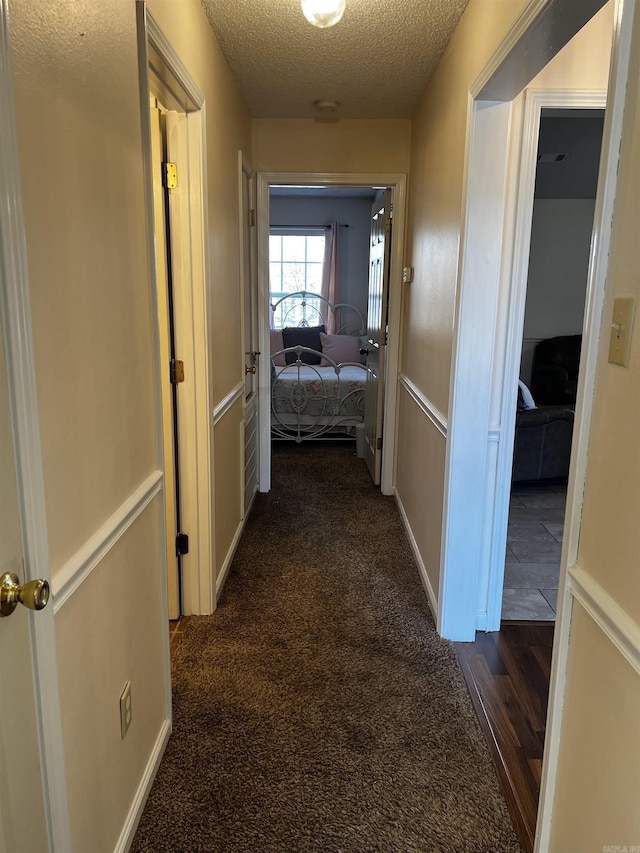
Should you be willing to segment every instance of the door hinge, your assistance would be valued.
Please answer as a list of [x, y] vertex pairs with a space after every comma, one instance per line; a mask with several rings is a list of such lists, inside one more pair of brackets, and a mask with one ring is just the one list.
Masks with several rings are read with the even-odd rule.
[[248, 212], [249, 222], [249, 226], [254, 228], [255, 224], [256, 214], [255, 209], [250, 209]]
[[179, 556], [187, 555], [189, 552], [189, 536], [184, 533], [178, 533], [176, 537], [176, 555]]
[[382, 450], [383, 440], [381, 436], [377, 438], [376, 444], [376, 448], [378, 451]]
[[184, 382], [185, 375], [184, 372], [184, 361], [172, 359], [170, 362], [170, 380], [172, 384], [178, 384]]
[[165, 188], [172, 189], [176, 188], [178, 184], [177, 177], [177, 167], [175, 163], [167, 162], [162, 163], [162, 183]]

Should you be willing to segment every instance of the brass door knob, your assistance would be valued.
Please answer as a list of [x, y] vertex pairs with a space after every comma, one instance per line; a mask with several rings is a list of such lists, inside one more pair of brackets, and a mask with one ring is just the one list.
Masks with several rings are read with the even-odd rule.
[[41, 610], [47, 605], [50, 595], [50, 587], [48, 581], [41, 579], [33, 580], [21, 585], [18, 576], [13, 573], [5, 572], [0, 578], [0, 616], [4, 617], [12, 614], [19, 602], [29, 609], [34, 610]]

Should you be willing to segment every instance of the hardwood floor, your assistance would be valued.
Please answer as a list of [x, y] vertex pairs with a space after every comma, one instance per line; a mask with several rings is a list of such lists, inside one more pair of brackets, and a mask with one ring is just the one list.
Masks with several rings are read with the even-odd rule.
[[496, 767], [501, 786], [523, 849], [529, 853], [533, 850], [540, 786], [554, 627], [553, 623], [504, 621], [500, 632], [486, 633], [477, 632], [475, 643], [456, 643], [456, 650], [461, 667]]

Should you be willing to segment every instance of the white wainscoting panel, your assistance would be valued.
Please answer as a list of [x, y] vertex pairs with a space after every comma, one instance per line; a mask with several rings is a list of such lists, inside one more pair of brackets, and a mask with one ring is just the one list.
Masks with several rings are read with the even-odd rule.
[[59, 610], [135, 521], [161, 490], [163, 481], [163, 472], [158, 470], [152, 473], [120, 506], [112, 515], [70, 559], [53, 576], [54, 603], [54, 614]]
[[430, 607], [435, 621], [437, 621], [438, 605], [436, 597], [414, 535], [410, 526], [408, 518], [400, 497], [396, 489], [394, 493], [399, 512], [411, 546], [418, 568], [421, 580], [425, 589]]
[[399, 380], [401, 385], [411, 397], [420, 409], [429, 419], [442, 436], [446, 438], [447, 434], [448, 425], [446, 417], [431, 403], [411, 380], [403, 374], [399, 374]]
[[215, 407], [213, 413], [213, 422], [214, 426], [220, 421], [242, 395], [244, 391], [244, 382], [241, 382], [232, 389]]
[[570, 578], [570, 591], [631, 666], [640, 676], [640, 627], [587, 571], [576, 564], [568, 570]]

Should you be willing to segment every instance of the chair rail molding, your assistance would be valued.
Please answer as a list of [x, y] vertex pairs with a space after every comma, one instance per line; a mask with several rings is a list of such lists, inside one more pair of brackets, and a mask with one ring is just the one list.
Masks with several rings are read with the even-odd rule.
[[447, 437], [448, 424], [447, 419], [436, 407], [405, 374], [399, 373], [399, 384], [406, 391], [422, 412], [431, 422], [441, 435], [445, 438]]
[[156, 470], [125, 500], [109, 518], [55, 574], [53, 578], [53, 594], [54, 614], [59, 611], [143, 512], [160, 492], [163, 484], [163, 471]]

